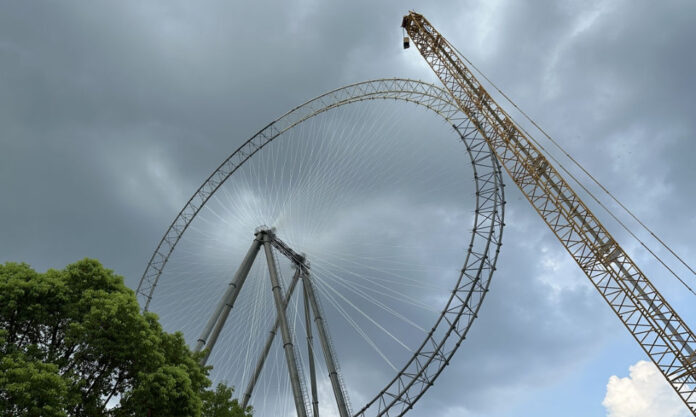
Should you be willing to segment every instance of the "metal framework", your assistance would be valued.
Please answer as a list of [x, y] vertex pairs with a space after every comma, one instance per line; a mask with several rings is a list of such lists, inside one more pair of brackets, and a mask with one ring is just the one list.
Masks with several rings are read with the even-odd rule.
[[[270, 331], [263, 349], [257, 361], [254, 373], [249, 381], [242, 400], [242, 408], [246, 409], [254, 389], [269, 353], [280, 323], [279, 318], [277, 318], [271, 330]], [[283, 309], [286, 309], [301, 274], [301, 268], [298, 267], [294, 275], [289, 288], [286, 293]], [[310, 364], [313, 368], [313, 359], [310, 355]], [[307, 332], [311, 332], [310, 328]]]
[[[314, 358], [313, 347], [312, 321], [310, 303], [308, 289], [303, 285], [303, 300], [305, 319], [305, 326], [306, 330], [308, 359], [309, 364], [312, 407], [313, 417], [319, 417], [318, 400], [318, 393]], [[309, 284], [308, 279], [305, 283]]]
[[556, 170], [502, 108], [498, 106], [465, 65], [463, 58], [449, 42], [420, 14], [411, 12], [403, 18], [402, 25], [422, 55], [462, 110], [486, 139], [498, 160], [532, 205], [588, 277], [605, 300], [676, 391], [693, 414], [696, 415], [696, 339], [694, 334]]
[[[185, 205], [168, 228], [150, 259], [136, 291], [147, 311], [159, 280], [171, 255], [180, 239], [205, 203], [234, 172], [270, 142], [291, 128], [319, 114], [349, 104], [369, 100], [399, 100], [413, 103], [429, 109], [447, 121], [465, 146], [470, 158], [476, 190], [474, 219], [469, 246], [463, 254], [464, 262], [446, 304], [431, 330], [403, 367], [385, 387], [356, 412], [355, 416], [379, 415], [384, 416], [403, 416], [433, 384], [464, 339], [478, 312], [488, 289], [502, 242], [504, 202], [502, 170], [482, 134], [452, 98], [449, 92], [434, 85], [407, 79], [383, 79], [354, 84], [331, 91], [299, 106], [272, 122], [244, 143], [221, 164], [203, 183]], [[215, 313], [224, 315], [227, 307], [233, 305], [239, 285], [230, 285], [227, 301], [222, 301]], [[208, 323], [197, 345], [204, 346], [211, 330], [220, 321], [211, 318], [214, 324]], [[318, 312], [314, 311], [315, 323], [321, 316], [321, 306], [317, 304]], [[305, 285], [311, 305], [312, 285]], [[243, 404], [248, 402], [251, 392], [247, 386]], [[280, 246], [275, 248], [289, 258], [293, 255], [283, 252], [284, 248]], [[255, 243], [250, 250], [259, 250], [261, 243]], [[336, 372], [336, 378], [340, 383], [340, 372]], [[349, 399], [343, 392], [346, 404]]]
[[303, 385], [300, 382], [293, 337], [286, 317], [285, 310], [286, 306], [283, 302], [283, 296], [276, 266], [276, 261], [273, 255], [273, 248], [271, 244], [275, 237], [272, 233], [263, 231], [258, 233], [263, 236], [263, 243], [270, 276], [277, 315], [277, 320], [280, 325], [282, 340], [289, 372], [293, 395], [296, 407], [298, 417], [307, 417], [308, 415], [305, 405]]
[[214, 346], [245, 281], [262, 244], [263, 244], [263, 236], [258, 234], [257, 235], [245, 257], [231, 282], [197, 341], [194, 351], [198, 353], [205, 345], [207, 349], [201, 361], [201, 365], [205, 365], [210, 354]]
[[[280, 329], [296, 410], [298, 417], [309, 417], [303, 378], [298, 367], [297, 352], [294, 345], [294, 337], [286, 316], [286, 310], [298, 281], [302, 278], [305, 309], [305, 313], [312, 394], [312, 417], [319, 417], [318, 402], [311, 324], [313, 313], [339, 413], [340, 417], [350, 417], [346, 392], [339, 375], [336, 357], [310, 278], [309, 265], [304, 256], [297, 253], [277, 237], [272, 229], [262, 227], [257, 230], [252, 245], [216, 309], [212, 315], [194, 349], [199, 352], [203, 347], [206, 353], [201, 362], [204, 366], [217, 340], [220, 330], [224, 324], [237, 296], [241, 291], [249, 271], [261, 246], [263, 246], [270, 278], [277, 316], [257, 363], [254, 373], [246, 389], [242, 403], [242, 408], [246, 408], [267, 358], [278, 328]], [[273, 252], [274, 248], [290, 260], [296, 271], [287, 292], [283, 295], [283, 290], [279, 277], [277, 262]], [[211, 338], [206, 341], [215, 325]]]

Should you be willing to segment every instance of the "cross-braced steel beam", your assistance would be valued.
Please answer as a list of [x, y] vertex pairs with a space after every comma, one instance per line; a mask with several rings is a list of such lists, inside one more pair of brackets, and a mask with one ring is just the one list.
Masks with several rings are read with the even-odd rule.
[[[414, 80], [393, 78], [360, 82], [330, 91], [304, 103], [270, 123], [246, 141], [222, 162], [189, 199], [163, 235], [149, 261], [136, 290], [144, 311], [148, 311], [158, 282], [167, 275], [165, 271], [174, 250], [192, 223], [212, 196], [245, 164], [249, 162], [273, 140], [283, 140], [284, 134], [299, 125], [325, 112], [348, 104], [377, 100], [409, 102], [432, 111], [452, 126], [465, 145], [474, 173], [476, 207], [471, 238], [462, 267], [461, 273], [447, 302], [430, 333], [392, 380], [357, 412], [356, 417], [375, 413], [384, 417], [404, 415], [427, 392], [448, 364], [468, 332], [482, 304], [493, 274], [501, 245], [504, 211], [504, 197], [501, 169], [490, 148], [474, 123], [478, 124], [478, 120], [471, 120], [448, 91], [440, 87]], [[282, 246], [275, 248], [285, 256]], [[677, 371], [674, 375], [685, 375]]]
[[608, 304], [681, 398], [694, 416], [696, 416], [696, 364], [694, 360], [696, 348], [696, 335], [639, 268], [546, 157], [545, 153], [511, 117], [504, 109], [497, 104], [465, 64], [466, 59], [421, 15], [411, 11], [402, 21], [402, 25], [422, 55], [462, 110], [485, 138], [498, 160], [533, 207], [583, 271]]

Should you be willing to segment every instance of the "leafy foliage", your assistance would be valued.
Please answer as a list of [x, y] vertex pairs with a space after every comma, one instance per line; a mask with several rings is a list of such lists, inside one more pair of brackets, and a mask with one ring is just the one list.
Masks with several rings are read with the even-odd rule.
[[203, 416], [206, 417], [240, 417], [243, 415], [238, 412], [240, 408], [237, 399], [232, 399], [233, 392], [233, 388], [225, 386], [224, 384], [218, 384], [215, 391], [208, 390], [204, 393]]
[[181, 333], [168, 334], [164, 331], [153, 313], [141, 314], [134, 292], [124, 285], [123, 279], [104, 267], [96, 260], [86, 259], [61, 269], [38, 273], [25, 264], [8, 263], [0, 266], [0, 415], [66, 417], [70, 416], [109, 417], [143, 416], [186, 417], [246, 417], [252, 410], [243, 410], [232, 397], [232, 389], [220, 384], [215, 391], [209, 391], [208, 369], [199, 365], [200, 354], [194, 354], [189, 350]]

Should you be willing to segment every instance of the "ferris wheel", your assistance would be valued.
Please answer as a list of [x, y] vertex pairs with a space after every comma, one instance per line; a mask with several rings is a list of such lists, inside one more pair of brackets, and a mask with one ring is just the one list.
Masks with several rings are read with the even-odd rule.
[[[397, 79], [363, 82], [331, 91], [298, 107], [266, 126], [229, 156], [198, 189], [173, 221], [151, 258], [136, 292], [146, 307], [171, 316], [165, 320], [184, 331], [196, 349], [206, 349], [204, 359], [231, 373], [217, 377], [244, 389], [243, 404], [262, 391], [261, 415], [287, 415], [293, 407], [297, 416], [319, 415], [322, 404], [336, 404], [329, 412], [345, 417], [353, 414], [351, 402], [360, 403], [354, 415], [404, 415], [436, 380], [470, 329], [488, 289], [501, 244], [503, 220], [503, 168], [691, 412], [696, 416], [696, 335], [577, 194], [559, 168], [587, 192], [583, 185], [497, 104], [469, 69], [470, 62], [419, 13], [411, 12], [402, 19], [405, 49], [413, 43], [446, 89], [411, 80]], [[427, 126], [429, 119], [414, 115], [389, 116], [375, 101], [414, 103], [439, 115], [446, 124]], [[455, 130], [459, 148], [448, 148], [431, 140], [443, 126]], [[469, 159], [473, 168], [472, 188], [463, 187], [462, 161]], [[475, 202], [471, 218], [462, 215], [464, 195]], [[664, 261], [646, 246], [649, 252], [690, 291], [696, 294]], [[655, 235], [598, 182], [599, 186], [650, 233]], [[659, 243], [695, 274], [690, 266], [659, 238]], [[254, 262], [262, 246], [267, 266]], [[197, 339], [190, 336], [192, 327], [204, 328]], [[381, 357], [382, 370], [365, 352]], [[342, 112], [360, 102], [361, 112]], [[560, 146], [525, 114], [529, 121], [555, 144]], [[315, 351], [321, 350], [325, 362], [315, 361]], [[292, 295], [301, 281], [303, 297]], [[468, 246], [461, 232], [471, 229]], [[283, 340], [272, 347], [279, 329]], [[301, 333], [307, 339], [304, 348], [298, 341]], [[311, 328], [317, 327], [319, 350]], [[616, 221], [617, 217], [589, 193]], [[384, 125], [402, 129], [381, 130]]]
[[381, 79], [342, 87], [306, 102], [267, 125], [228, 156], [201, 185], [172, 222], [150, 260], [136, 292], [145, 309], [158, 313], [165, 327], [182, 331], [192, 347], [206, 350], [204, 362], [213, 366], [212, 378], [233, 385], [243, 405], [253, 404], [256, 415], [377, 415], [394, 416], [406, 414], [436, 380], [466, 336], [488, 290], [501, 245], [504, 205], [502, 170], [481, 133], [444, 88], [409, 79]]

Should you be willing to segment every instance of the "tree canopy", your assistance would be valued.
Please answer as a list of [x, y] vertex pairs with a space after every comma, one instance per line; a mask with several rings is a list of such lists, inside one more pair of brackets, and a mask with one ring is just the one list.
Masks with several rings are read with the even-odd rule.
[[125, 286], [122, 278], [92, 259], [84, 259], [62, 269], [38, 273], [27, 264], [7, 263], [0, 266], [0, 415], [36, 417], [101, 417], [149, 416], [154, 417], [243, 417], [251, 415], [251, 410], [243, 410], [232, 396], [234, 390], [221, 384], [210, 391], [209, 368], [199, 365], [200, 355], [189, 350], [181, 333], [166, 333], [160, 325], [157, 316], [151, 313], [141, 314], [134, 292]]

